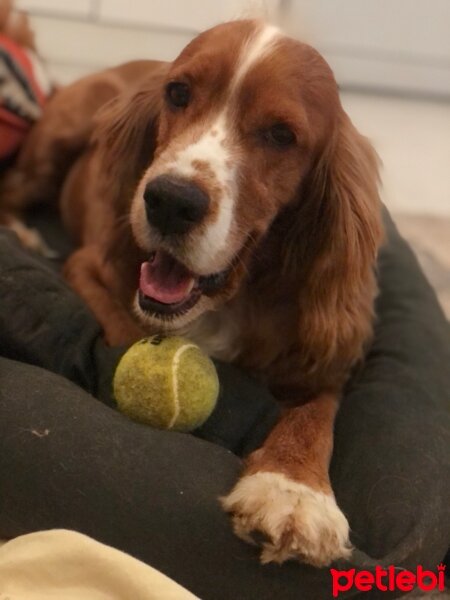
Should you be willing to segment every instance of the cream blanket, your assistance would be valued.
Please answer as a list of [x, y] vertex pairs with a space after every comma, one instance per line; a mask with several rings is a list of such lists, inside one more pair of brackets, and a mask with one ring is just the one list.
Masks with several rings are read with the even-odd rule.
[[197, 600], [195, 596], [158, 571], [124, 553], [95, 541], [88, 537], [75, 532], [63, 530], [52, 530], [21, 536], [0, 546], [0, 600], [47, 600], [51, 598], [68, 600]]

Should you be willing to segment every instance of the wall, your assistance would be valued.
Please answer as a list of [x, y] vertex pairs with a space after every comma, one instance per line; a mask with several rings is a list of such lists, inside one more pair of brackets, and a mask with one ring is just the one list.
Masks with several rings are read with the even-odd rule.
[[221, 21], [251, 14], [267, 14], [295, 36], [309, 39], [320, 49], [332, 66], [341, 85], [347, 89], [368, 90], [450, 98], [450, 1], [444, 0], [182, 0], [18, 0], [18, 5], [36, 14], [35, 25], [40, 43], [54, 70], [62, 78], [70, 78], [101, 67], [129, 59], [144, 57], [170, 59], [198, 32]]

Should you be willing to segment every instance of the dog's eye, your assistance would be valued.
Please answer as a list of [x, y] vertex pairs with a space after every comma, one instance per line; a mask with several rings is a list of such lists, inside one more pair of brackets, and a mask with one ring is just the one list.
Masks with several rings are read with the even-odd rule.
[[286, 147], [291, 145], [295, 143], [296, 137], [294, 133], [289, 126], [283, 123], [279, 123], [272, 126], [264, 132], [264, 139], [269, 143], [275, 146], [280, 147]]
[[169, 83], [166, 88], [166, 97], [170, 105], [174, 106], [172, 107], [182, 108], [186, 107], [189, 103], [191, 95], [189, 86], [187, 83], [179, 82], [174, 81]]

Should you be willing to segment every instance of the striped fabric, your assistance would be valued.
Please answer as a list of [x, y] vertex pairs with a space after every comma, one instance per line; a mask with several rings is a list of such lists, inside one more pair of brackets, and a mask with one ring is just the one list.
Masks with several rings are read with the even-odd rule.
[[42, 62], [32, 50], [22, 47], [5, 35], [0, 33], [0, 161], [8, 157], [16, 151], [30, 127], [40, 116], [46, 99], [51, 91], [51, 84]]

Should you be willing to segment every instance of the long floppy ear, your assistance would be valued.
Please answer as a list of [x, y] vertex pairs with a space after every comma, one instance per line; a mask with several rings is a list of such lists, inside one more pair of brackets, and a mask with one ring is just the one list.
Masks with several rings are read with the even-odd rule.
[[378, 157], [366, 138], [359, 134], [345, 113], [341, 109], [334, 136], [314, 167], [303, 189], [300, 213], [302, 233], [295, 235], [302, 255], [299, 259], [306, 265], [300, 297], [300, 340], [304, 348], [303, 367], [311, 372], [319, 372], [324, 366], [330, 375], [330, 384], [339, 386], [343, 382], [333, 381], [333, 371], [337, 378], [362, 356], [365, 343], [370, 337], [373, 317], [373, 301], [376, 291], [374, 271], [377, 253], [382, 237], [381, 206], [378, 191]]
[[112, 184], [114, 196], [123, 201], [133, 192], [141, 175], [151, 162], [156, 146], [158, 119], [163, 99], [163, 82], [168, 69], [168, 64], [160, 63], [154, 70], [140, 85], [138, 91], [134, 91], [120, 95], [104, 106], [99, 112], [96, 118], [96, 125], [92, 140], [94, 144], [100, 152], [102, 172]]

